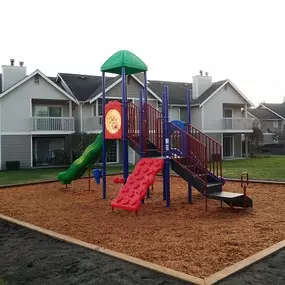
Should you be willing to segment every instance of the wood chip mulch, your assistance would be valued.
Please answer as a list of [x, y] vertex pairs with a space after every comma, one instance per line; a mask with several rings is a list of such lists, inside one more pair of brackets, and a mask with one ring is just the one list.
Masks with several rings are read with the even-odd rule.
[[[88, 180], [84, 179], [76, 181], [66, 189], [59, 183], [53, 183], [0, 189], [0, 213], [88, 242], [113, 250], [120, 252], [199, 277], [205, 277], [253, 254], [275, 243], [285, 239], [285, 186], [280, 185], [250, 184], [248, 188], [248, 194], [253, 200], [253, 209], [245, 210], [232, 210], [227, 206], [220, 208], [220, 202], [208, 200], [208, 212], [205, 212], [204, 197], [197, 191], [193, 189], [193, 205], [187, 204], [187, 183], [180, 178], [171, 177], [171, 208], [166, 208], [162, 198], [162, 177], [157, 177], [150, 199], [146, 199], [138, 215], [120, 210], [111, 211], [110, 202], [117, 194], [121, 185], [112, 182], [112, 177], [108, 177], [107, 201], [102, 199], [102, 184], [98, 185], [92, 180], [91, 185], [92, 191], [88, 191]], [[227, 182], [224, 187], [225, 191], [241, 192], [240, 184], [235, 182]]]

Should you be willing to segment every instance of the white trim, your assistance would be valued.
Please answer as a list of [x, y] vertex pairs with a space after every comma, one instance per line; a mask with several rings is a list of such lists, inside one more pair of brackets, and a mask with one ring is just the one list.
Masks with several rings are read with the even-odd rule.
[[75, 131], [34, 131], [30, 133], [33, 135], [60, 135], [71, 134], [75, 133]]
[[2, 132], [1, 135], [11, 136], [12, 135], [62, 135], [75, 133], [75, 131], [34, 131], [30, 132]]
[[95, 130], [93, 131], [86, 131], [83, 133], [90, 134], [98, 134], [102, 132], [102, 130]]
[[33, 133], [29, 132], [3, 132], [0, 134], [5, 135], [30, 135]]
[[285, 120], [285, 118], [280, 115], [277, 113], [273, 111], [273, 110], [266, 106], [261, 103], [260, 105], [274, 114], [279, 117], [283, 120]]
[[[116, 85], [122, 81], [122, 80], [121, 76], [119, 79], [106, 88], [105, 89], [105, 93], [106, 93], [111, 89], [116, 86]], [[102, 90], [101, 92], [91, 99], [89, 101], [90, 105], [91, 104], [101, 96], [102, 96]]]
[[[151, 94], [160, 102], [162, 102], [162, 99], [153, 91], [148, 87], [147, 86], [147, 91]], [[132, 76], [140, 85], [144, 87], [144, 83], [137, 77], [133, 74], [131, 74], [131, 78]]]
[[59, 73], [57, 75], [56, 82], [59, 77], [64, 86], [67, 90], [66, 92], [70, 93], [70, 95], [74, 96], [75, 98], [75, 96], [68, 86], [63, 79]]
[[254, 131], [252, 130], [203, 130], [204, 133], [233, 133], [237, 134], [242, 133], [251, 133]]
[[257, 117], [253, 115], [250, 111], [247, 111], [248, 115], [249, 114], [256, 119], [259, 119]]
[[84, 132], [83, 131], [83, 104], [79, 104], [79, 107], [80, 111], [79, 109], [80, 115], [80, 133]]
[[227, 84], [229, 83], [239, 94], [250, 106], [254, 106], [252, 102], [247, 99], [247, 97], [232, 83], [229, 79], [227, 80], [216, 90], [205, 100], [200, 104], [200, 108], [202, 106], [207, 102], [217, 93]]
[[33, 136], [32, 135], [30, 136], [31, 140], [31, 169], [33, 166]]
[[64, 95], [77, 104], [79, 104], [79, 102], [73, 97], [64, 90], [62, 89], [56, 84], [52, 81], [39, 70], [38, 69], [36, 70], [28, 76], [25, 77], [21, 80], [7, 89], [2, 93], [0, 94], [0, 98], [4, 97], [6, 95], [24, 83], [30, 79], [37, 74], [39, 75], [49, 83], [53, 86]]

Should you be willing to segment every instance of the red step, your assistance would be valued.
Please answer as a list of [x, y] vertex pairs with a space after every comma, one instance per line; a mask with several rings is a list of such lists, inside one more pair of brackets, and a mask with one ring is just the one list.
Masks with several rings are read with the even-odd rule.
[[154, 183], [156, 174], [160, 172], [163, 169], [164, 161], [163, 159], [143, 158], [137, 164], [134, 169], [132, 174], [128, 178], [126, 183], [120, 190], [117, 196], [111, 203], [111, 208], [119, 208], [128, 211], [133, 211], [137, 212], [141, 204], [141, 200], [146, 196], [147, 190], [150, 186]]

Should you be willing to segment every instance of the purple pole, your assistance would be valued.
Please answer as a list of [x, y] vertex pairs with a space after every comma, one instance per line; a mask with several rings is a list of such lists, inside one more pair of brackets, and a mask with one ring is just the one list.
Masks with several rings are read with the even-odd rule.
[[[191, 124], [191, 89], [187, 89], [187, 124]], [[188, 183], [188, 202], [191, 203], [192, 203], [192, 187], [190, 183]], [[191, 145], [189, 145], [188, 154], [188, 156], [190, 152], [191, 154]]]
[[[163, 157], [165, 157], [165, 138], [166, 140], [165, 133], [166, 133], [165, 126], [165, 95], [166, 97], [165, 92], [163, 92], [162, 97], [162, 113], [163, 135]], [[163, 174], [163, 200], [166, 200], [166, 180], [165, 176], [166, 170], [166, 166], [164, 163]]]
[[126, 82], [126, 76], [125, 67], [122, 67], [122, 75], [121, 73], [122, 79], [122, 96], [123, 116], [123, 136], [122, 140], [123, 144], [123, 167], [124, 183], [126, 183], [128, 176], [128, 110], [127, 101]]
[[103, 159], [102, 163], [103, 163], [102, 171], [103, 189], [103, 199], [106, 199], [106, 150], [105, 131], [105, 72], [102, 72], [102, 120], [103, 138], [103, 145], [102, 149], [103, 155]]
[[165, 86], [165, 106], [164, 110], [165, 112], [165, 175], [166, 195], [166, 203], [167, 207], [170, 207], [170, 149], [169, 134], [170, 134], [169, 130], [169, 126], [168, 107], [168, 86]]
[[140, 102], [140, 109], [139, 130], [139, 135], [140, 151], [140, 158], [142, 158], [144, 157], [143, 140], [144, 139], [143, 134], [143, 119], [144, 114], [143, 107], [143, 91], [141, 88], [140, 90], [139, 98]]

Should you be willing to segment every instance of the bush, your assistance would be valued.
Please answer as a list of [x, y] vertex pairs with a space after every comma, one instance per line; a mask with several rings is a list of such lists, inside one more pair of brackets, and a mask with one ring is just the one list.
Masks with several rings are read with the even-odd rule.
[[6, 170], [19, 170], [20, 168], [20, 161], [6, 161]]

